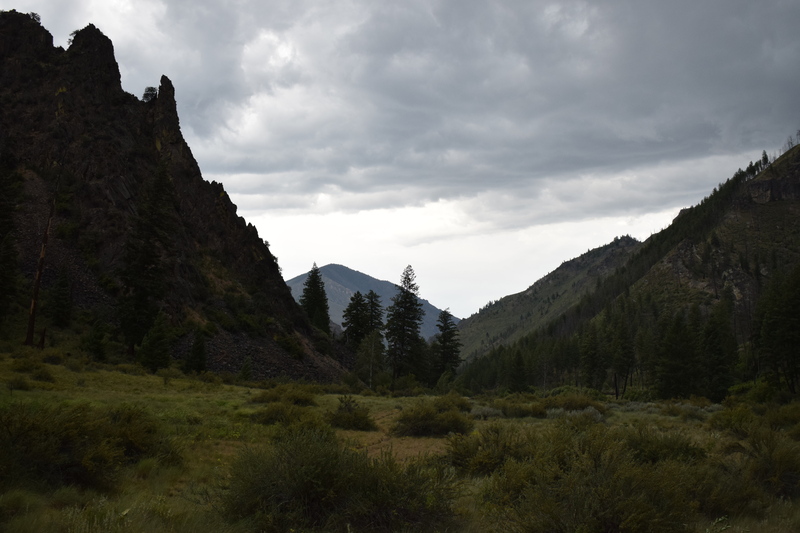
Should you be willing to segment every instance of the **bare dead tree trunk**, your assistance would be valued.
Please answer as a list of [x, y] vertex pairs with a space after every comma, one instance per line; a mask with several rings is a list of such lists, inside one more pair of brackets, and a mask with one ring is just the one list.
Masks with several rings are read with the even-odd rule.
[[27, 331], [26, 338], [23, 344], [29, 346], [34, 346], [34, 334], [36, 315], [38, 304], [39, 293], [44, 265], [49, 233], [51, 224], [55, 211], [56, 200], [54, 196], [51, 206], [46, 226], [43, 235], [42, 244], [38, 266], [34, 284]]

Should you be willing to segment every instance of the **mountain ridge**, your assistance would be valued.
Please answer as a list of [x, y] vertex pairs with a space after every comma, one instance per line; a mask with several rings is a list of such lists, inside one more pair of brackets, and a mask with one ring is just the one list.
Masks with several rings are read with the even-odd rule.
[[594, 289], [597, 282], [614, 271], [642, 244], [630, 236], [616, 237], [611, 243], [592, 249], [575, 258], [565, 261], [558, 267], [535, 282], [525, 290], [501, 298], [486, 305], [474, 314], [460, 322], [459, 327], [462, 343], [462, 359], [468, 360], [481, 355], [500, 345], [512, 343], [542, 326], [574, 305], [585, 293]]
[[780, 325], [800, 323], [797, 303], [800, 272], [800, 148], [789, 139], [785, 151], [778, 158], [768, 158], [765, 150], [761, 160], [741, 168], [700, 202], [682, 211], [667, 228], [649, 237], [630, 254], [626, 261], [571, 307], [536, 330], [512, 342], [498, 346], [465, 364], [459, 380], [472, 390], [499, 387], [522, 390], [530, 386], [547, 388], [569, 385], [601, 389], [618, 396], [635, 383], [640, 395], [668, 398], [701, 395], [720, 402], [736, 383], [746, 388], [762, 381], [775, 394], [796, 394], [800, 389], [800, 362], [790, 355], [796, 352], [793, 333]]

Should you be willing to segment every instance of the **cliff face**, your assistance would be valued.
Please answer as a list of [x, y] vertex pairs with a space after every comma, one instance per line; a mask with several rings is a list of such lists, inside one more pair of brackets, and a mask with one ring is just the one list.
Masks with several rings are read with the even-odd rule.
[[[257, 376], [282, 375], [327, 379], [342, 371], [338, 364], [314, 350], [313, 332], [283, 280], [277, 262], [255, 228], [240, 217], [221, 184], [205, 181], [180, 129], [173, 84], [165, 75], [161, 77], [157, 96], [147, 103], [122, 90], [112, 42], [92, 24], [75, 33], [68, 50], [54, 47], [52, 36], [31, 16], [11, 11], [0, 13], [0, 153], [24, 179], [24, 195], [16, 213], [17, 243], [23, 275], [30, 280], [34, 276], [43, 232], [53, 201], [56, 205], [43, 280], [44, 289], [54, 281], [59, 266], [67, 269], [72, 283], [72, 297], [76, 305], [119, 326], [119, 303], [127, 289], [120, 273], [125, 269], [125, 254], [145, 209], [146, 189], [159, 181], [170, 198], [160, 216], [169, 220], [169, 229], [158, 258], [165, 269], [157, 304], [170, 318], [171, 323], [187, 332], [197, 325], [210, 333], [209, 367], [236, 371], [247, 358]], [[178, 356], [192, 340], [189, 333], [178, 344]]]

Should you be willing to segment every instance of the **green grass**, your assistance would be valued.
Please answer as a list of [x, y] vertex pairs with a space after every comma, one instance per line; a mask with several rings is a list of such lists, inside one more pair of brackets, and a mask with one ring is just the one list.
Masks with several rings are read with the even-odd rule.
[[[732, 403], [728, 407], [701, 402], [611, 402], [576, 394], [467, 398], [454, 394], [432, 397], [342, 396], [339, 388], [300, 383], [260, 384], [262, 388], [228, 385], [207, 377], [190, 378], [174, 371], [166, 378], [139, 372], [131, 365], [99, 364], [49, 348], [43, 351], [6, 346], [0, 357], [0, 383], [27, 383], [28, 387], [0, 387], [0, 439], [24, 420], [38, 438], [25, 445], [15, 440], [13, 456], [8, 439], [0, 468], [14, 469], [14, 475], [0, 475], [0, 530], [29, 532], [92, 531], [347, 531], [470, 531], [596, 531], [616, 528], [626, 531], [752, 531], [780, 533], [798, 530], [800, 522], [799, 404], [777, 405]], [[293, 507], [284, 509], [280, 503], [287, 493], [295, 495]], [[308, 467], [307, 486], [293, 473]], [[490, 420], [479, 419], [481, 410], [496, 413]], [[78, 435], [92, 435], [89, 441], [76, 440]], [[84, 462], [95, 470], [80, 471]], [[335, 413], [347, 415], [337, 423]]]

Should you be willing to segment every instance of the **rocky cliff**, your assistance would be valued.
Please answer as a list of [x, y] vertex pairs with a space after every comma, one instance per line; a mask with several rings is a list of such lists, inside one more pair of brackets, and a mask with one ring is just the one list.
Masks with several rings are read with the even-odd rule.
[[112, 332], [121, 327], [120, 302], [131, 290], [123, 275], [137, 227], [151, 210], [146, 204], [148, 186], [166, 194], [154, 225], [169, 225], [156, 259], [163, 269], [155, 302], [179, 334], [175, 356], [181, 357], [198, 329], [207, 333], [211, 369], [237, 371], [248, 359], [256, 376], [285, 375], [329, 380], [343, 371], [338, 364], [314, 347], [321, 345], [283, 280], [277, 262], [255, 228], [236, 214], [236, 208], [220, 183], [206, 182], [180, 130], [173, 84], [163, 75], [156, 96], [146, 102], [122, 90], [112, 42], [92, 24], [76, 32], [68, 49], [53, 46], [53, 38], [33, 16], [9, 11], [0, 13], [0, 155], [14, 173], [23, 178], [23, 193], [15, 211], [17, 245], [22, 273], [29, 283], [35, 274], [44, 229], [55, 205], [42, 281], [44, 291], [53, 284], [59, 268], [67, 269], [74, 305], [106, 323]]

